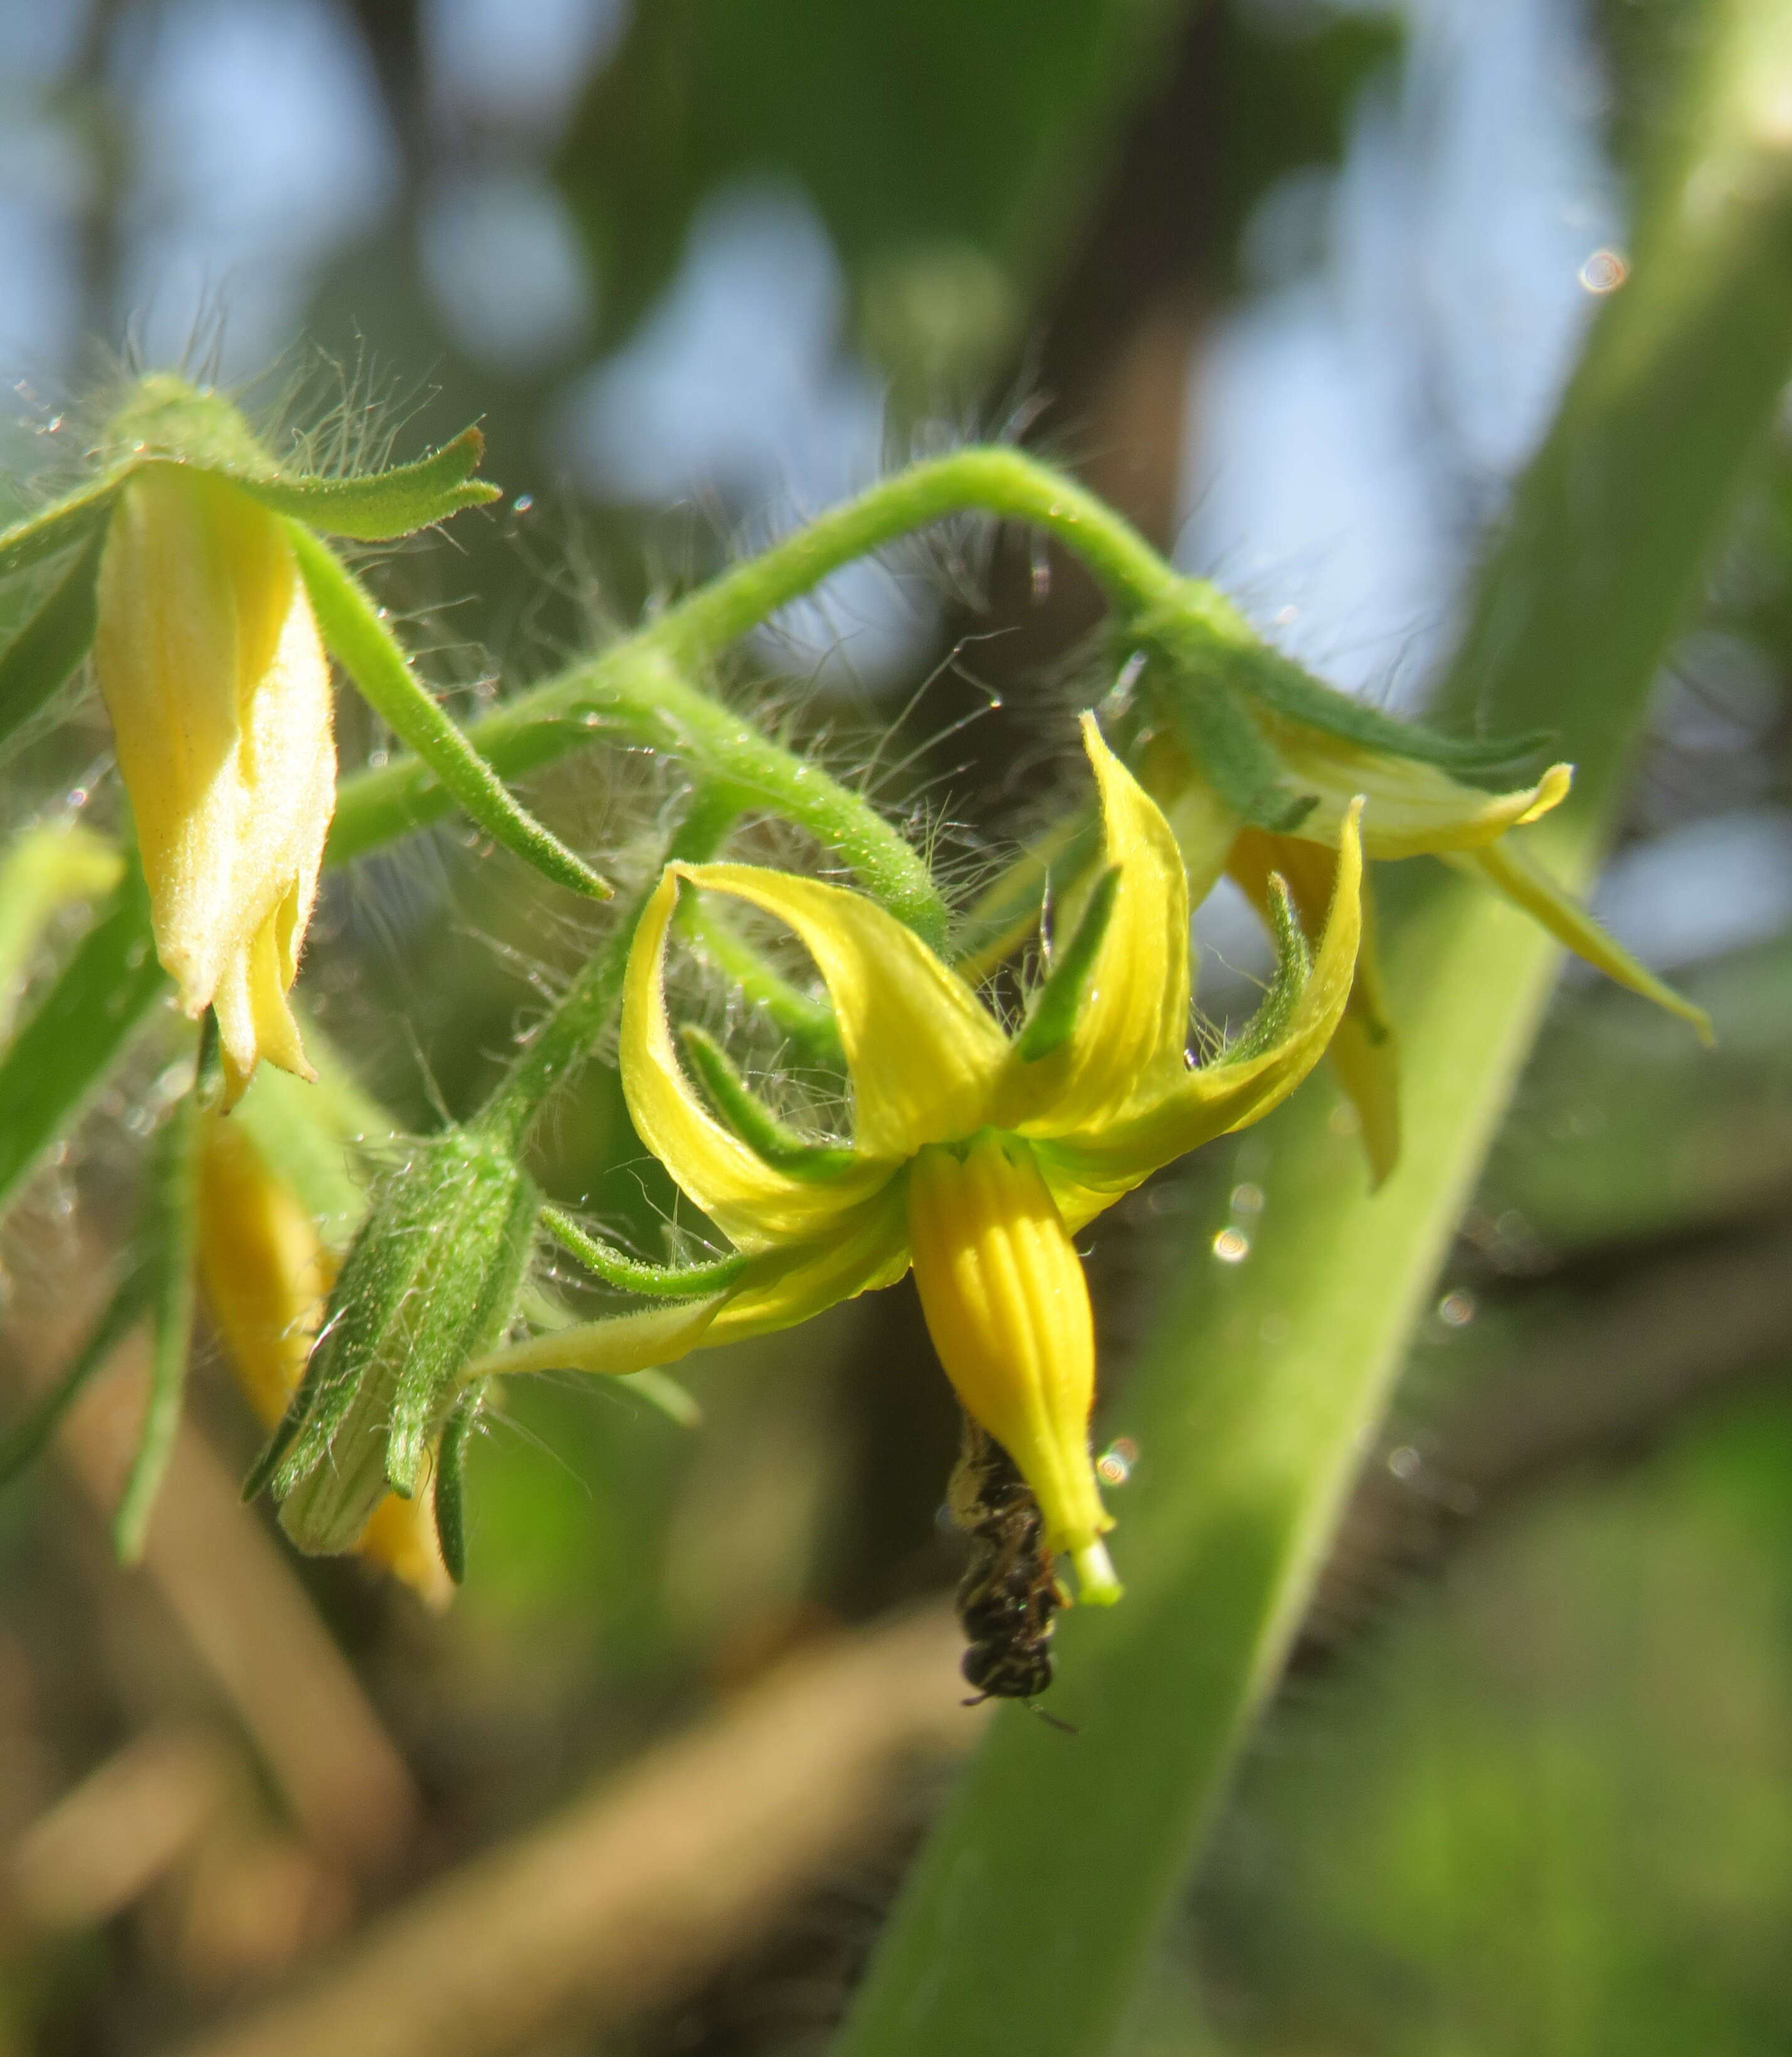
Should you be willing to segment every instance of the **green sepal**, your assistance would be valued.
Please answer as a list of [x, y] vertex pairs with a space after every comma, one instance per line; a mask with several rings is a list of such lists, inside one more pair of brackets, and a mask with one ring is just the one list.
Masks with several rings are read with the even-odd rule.
[[3, 744], [38, 714], [78, 668], [93, 644], [97, 616], [95, 585], [103, 538], [97, 535], [91, 537], [0, 655], [0, 746]]
[[1206, 648], [1193, 644], [1149, 668], [1148, 678], [1156, 703], [1190, 758], [1227, 806], [1249, 824], [1276, 834], [1293, 833], [1316, 803], [1316, 796], [1299, 795], [1290, 786], [1286, 767], [1220, 666]]
[[453, 1584], [462, 1585], [465, 1575], [465, 1464], [469, 1444], [481, 1413], [489, 1381], [481, 1381], [463, 1392], [451, 1409], [443, 1426], [437, 1453], [433, 1508], [437, 1542], [443, 1564]]
[[1263, 1000], [1239, 1036], [1227, 1047], [1219, 1060], [1221, 1064], [1240, 1063], [1257, 1057], [1276, 1045], [1284, 1037], [1311, 973], [1311, 954], [1285, 882], [1278, 873], [1269, 877], [1268, 911], [1277, 957], [1276, 969]]
[[104, 527], [112, 500], [129, 474], [130, 465], [116, 466], [0, 533], [0, 580], [79, 543]]
[[540, 1211], [540, 1224], [558, 1243], [607, 1286], [646, 1297], [694, 1299], [726, 1288], [743, 1272], [748, 1260], [742, 1254], [689, 1266], [659, 1265], [639, 1260], [589, 1235], [560, 1209], [545, 1204]]
[[22, 1418], [0, 1436], [0, 1489], [4, 1488], [38, 1459], [74, 1401], [148, 1310], [152, 1295], [152, 1278], [148, 1266], [139, 1259], [132, 1263], [92, 1330], [57, 1382], [36, 1399]]
[[1355, 746], [1431, 764], [1471, 779], [1508, 771], [1548, 749], [1553, 739], [1550, 731], [1537, 730], [1507, 736], [1481, 739], [1447, 736], [1387, 713], [1316, 680], [1292, 661], [1267, 648], [1236, 668], [1234, 683], [1278, 716], [1315, 728]]
[[611, 886], [520, 806], [412, 671], [407, 655], [392, 635], [370, 595], [331, 549], [296, 520], [287, 529], [324, 642], [374, 710], [427, 765], [465, 812], [489, 835], [556, 882], [594, 898], [610, 898]]
[[771, 1167], [798, 1179], [821, 1181], [839, 1176], [851, 1167], [856, 1155], [849, 1146], [816, 1143], [779, 1119], [750, 1089], [722, 1046], [701, 1028], [687, 1024], [679, 1030], [682, 1048], [705, 1092], [720, 1115], [754, 1152]]
[[276, 478], [237, 478], [243, 490], [274, 511], [293, 517], [316, 531], [359, 541], [394, 540], [446, 519], [463, 509], [489, 504], [501, 497], [501, 488], [471, 476], [483, 456], [484, 438], [478, 427], [471, 426], [419, 461], [374, 474], [337, 478], [284, 474]]
[[1023, 1061], [1038, 1061], [1055, 1052], [1070, 1040], [1086, 999], [1099, 949], [1106, 933], [1121, 878], [1120, 866], [1109, 866], [1094, 883], [1085, 911], [1068, 945], [1059, 954], [1048, 979], [1039, 989], [1015, 1048]]
[[330, 1295], [322, 1330], [293, 1405], [250, 1476], [246, 1493], [269, 1484], [282, 1501], [280, 1523], [298, 1548], [313, 1555], [351, 1550], [385, 1492], [415, 1492], [430, 1437], [442, 1421], [465, 1363], [493, 1346], [512, 1318], [521, 1290], [538, 1201], [532, 1185], [508, 1153], [461, 1129], [412, 1143], [407, 1158], [384, 1179]]
[[133, 853], [123, 878], [93, 928], [0, 1057], [0, 1211], [53, 1143], [68, 1133], [168, 985], [156, 955], [145, 884]]
[[120, 1561], [133, 1564], [141, 1557], [152, 1514], [170, 1461], [184, 1403], [195, 1315], [199, 1146], [202, 1107], [216, 1092], [216, 1026], [208, 1016], [201, 1033], [192, 1084], [172, 1111], [159, 1136], [148, 1179], [138, 1246], [152, 1282], [148, 1309], [151, 1333], [150, 1381], [136, 1445], [113, 1520], [113, 1544]]
[[108, 450], [121, 463], [113, 487], [136, 464], [152, 461], [182, 463], [227, 480], [273, 511], [299, 520], [312, 529], [360, 541], [391, 541], [445, 519], [465, 507], [485, 504], [500, 497], [500, 489], [471, 477], [483, 454], [483, 434], [473, 426], [418, 461], [362, 475], [331, 478], [291, 471], [280, 466], [263, 446], [235, 404], [216, 393], [197, 389], [172, 375], [155, 374], [140, 381], [106, 430]]

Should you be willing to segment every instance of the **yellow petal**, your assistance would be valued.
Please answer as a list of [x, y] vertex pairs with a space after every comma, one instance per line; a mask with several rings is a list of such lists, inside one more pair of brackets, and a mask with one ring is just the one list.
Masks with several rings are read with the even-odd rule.
[[247, 1131], [220, 1114], [204, 1116], [199, 1164], [196, 1253], [198, 1274], [205, 1302], [242, 1389], [264, 1429], [271, 1429], [279, 1421], [303, 1373], [335, 1270], [335, 1262], [291, 1187], [275, 1175]]
[[1270, 1048], [1244, 1062], [1212, 1064], [1188, 1073], [1151, 1108], [1107, 1130], [1041, 1144], [1040, 1163], [1072, 1233], [1159, 1167], [1211, 1139], [1260, 1120], [1288, 1096], [1315, 1066], [1333, 1035], [1350, 997], [1361, 933], [1362, 851], [1358, 803], [1344, 816], [1336, 880], [1324, 931], [1305, 986], [1281, 1037]]
[[226, 993], [220, 1026], [232, 1085], [239, 1090], [260, 1055], [303, 1072], [303, 1056], [283, 996], [292, 982], [334, 802], [335, 767], [328, 665], [289, 541], [277, 518], [222, 479], [158, 463], [140, 470], [119, 493], [98, 577], [95, 661], [138, 832], [158, 953], [195, 1016]]
[[[242, 1122], [210, 1112], [204, 1117], [199, 1165], [196, 1260], [201, 1290], [227, 1361], [255, 1414], [267, 1430], [278, 1425], [304, 1370], [338, 1265], [292, 1187], [275, 1173]], [[436, 1543], [432, 1488], [409, 1502], [389, 1494], [376, 1509], [356, 1548], [412, 1587], [433, 1610], [445, 1607], [453, 1589]]]
[[1470, 852], [1453, 862], [1512, 901], [1576, 954], [1620, 984], [1688, 1022], [1707, 1046], [1715, 1040], [1709, 1014], [1659, 979], [1619, 945], [1582, 906], [1548, 876], [1521, 847], [1508, 842]]
[[[1379, 1187], [1398, 1162], [1400, 1143], [1399, 1052], [1387, 1012], [1375, 937], [1373, 898], [1365, 877], [1362, 890], [1362, 932], [1350, 997], [1327, 1049], [1328, 1060], [1357, 1112], [1373, 1181]], [[1279, 874], [1288, 886], [1307, 933], [1317, 933], [1335, 895], [1338, 853], [1299, 838], [1246, 829], [1236, 838], [1228, 867], [1232, 875], [1268, 922], [1270, 875]]]
[[752, 1254], [787, 1243], [811, 1241], [888, 1176], [888, 1166], [868, 1165], [828, 1180], [801, 1180], [773, 1169], [708, 1112], [679, 1064], [666, 1009], [663, 985], [667, 934], [679, 890], [680, 870], [669, 867], [643, 912], [631, 948], [625, 978], [619, 1042], [621, 1078], [631, 1119], [643, 1143], [664, 1163], [677, 1183], [740, 1249]]
[[969, 986], [911, 931], [867, 897], [849, 889], [758, 867], [720, 863], [682, 869], [694, 884], [744, 900], [789, 925], [812, 954], [830, 992], [853, 1084], [856, 1147], [866, 1159], [892, 1169], [926, 1143], [966, 1134], [984, 1124], [1009, 1046], [1005, 1034]]
[[432, 1612], [441, 1612], [449, 1605], [456, 1588], [441, 1557], [435, 1520], [434, 1485], [433, 1477], [410, 1500], [390, 1492], [375, 1509], [356, 1547], [357, 1553], [409, 1586]]
[[1017, 1048], [1011, 1056], [992, 1118], [998, 1126], [1047, 1137], [1102, 1126], [1157, 1096], [1185, 1072], [1190, 994], [1188, 890], [1181, 856], [1165, 815], [1103, 741], [1093, 714], [1083, 716], [1082, 735], [1098, 787], [1103, 822], [1105, 864], [1118, 870], [1118, 888], [1070, 1040], [1045, 1057], [1029, 1062]]
[[1279, 717], [1259, 707], [1253, 710], [1288, 770], [1290, 784], [1302, 795], [1316, 795], [1318, 803], [1295, 832], [1303, 839], [1335, 847], [1343, 816], [1356, 795], [1367, 799], [1363, 830], [1365, 854], [1374, 859], [1395, 858], [1481, 846], [1550, 811], [1567, 796], [1572, 781], [1572, 767], [1563, 763], [1550, 767], [1534, 785], [1497, 795], [1461, 783], [1434, 765], [1364, 747], [1315, 728]]
[[1114, 1524], [1102, 1506], [1088, 1443], [1094, 1388], [1094, 1346], [1091, 1314], [1082, 1267], [1030, 1145], [1018, 1139], [987, 1131], [965, 1147], [924, 1148], [910, 1170], [907, 1210], [916, 1286], [940, 1359], [965, 1409], [1008, 1453], [1038, 1500], [1050, 1551], [1067, 1552], [1095, 1575], [1082, 1596], [1099, 1601], [1118, 1597], [1098, 1539]]
[[1190, 906], [1201, 905], [1224, 873], [1235, 838], [1242, 824], [1242, 817], [1227, 805], [1177, 743], [1167, 735], [1158, 735], [1148, 744], [1141, 764], [1141, 778], [1148, 791], [1159, 801], [1181, 854]]

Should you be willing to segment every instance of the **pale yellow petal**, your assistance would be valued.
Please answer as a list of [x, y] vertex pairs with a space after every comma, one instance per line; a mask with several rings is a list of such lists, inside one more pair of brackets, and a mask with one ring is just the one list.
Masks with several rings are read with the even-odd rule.
[[992, 1119], [1002, 1127], [1045, 1137], [1102, 1127], [1156, 1098], [1185, 1071], [1190, 998], [1188, 889], [1181, 857], [1165, 816], [1106, 745], [1092, 714], [1083, 716], [1083, 741], [1098, 783], [1103, 820], [1105, 866], [1118, 870], [1118, 883], [1083, 1001], [1069, 1040], [1055, 1051], [1030, 1062], [1017, 1044], [1009, 1061]]
[[1496, 795], [1462, 783], [1434, 765], [1373, 750], [1259, 708], [1253, 711], [1287, 767], [1290, 784], [1301, 794], [1317, 795], [1317, 804], [1293, 833], [1307, 840], [1335, 848], [1343, 814], [1355, 796], [1367, 798], [1363, 830], [1365, 854], [1371, 858], [1388, 859], [1479, 847], [1548, 812], [1567, 796], [1572, 779], [1570, 765], [1552, 765], [1533, 785]]
[[856, 1146], [864, 1158], [892, 1168], [927, 1142], [966, 1134], [986, 1123], [1009, 1045], [1005, 1034], [968, 985], [910, 930], [864, 895], [841, 886], [758, 867], [721, 863], [686, 868], [683, 874], [702, 888], [727, 893], [772, 914], [793, 928], [813, 956], [830, 992], [853, 1084]]
[[1620, 984], [1688, 1022], [1707, 1046], [1715, 1040], [1709, 1014], [1652, 973], [1624, 948], [1571, 896], [1548, 876], [1521, 847], [1507, 842], [1467, 853], [1454, 861], [1459, 867], [1511, 900], [1576, 954]]
[[303, 1054], [283, 996], [293, 981], [334, 803], [335, 764], [328, 664], [288, 540], [278, 520], [225, 481], [164, 464], [139, 470], [118, 495], [98, 576], [96, 662], [138, 832], [158, 953], [193, 1015], [219, 999], [231, 1084], [239, 1090], [260, 1055], [305, 1073]]
[[1349, 1000], [1361, 933], [1362, 846], [1355, 807], [1344, 818], [1335, 888], [1323, 933], [1301, 997], [1278, 1042], [1255, 1057], [1234, 1064], [1219, 1063], [1191, 1072], [1165, 1093], [1156, 1106], [1106, 1131], [1040, 1144], [1040, 1162], [1072, 1232], [1166, 1162], [1266, 1115], [1300, 1083], [1322, 1056]]
[[665, 873], [640, 917], [627, 968], [620, 1029], [620, 1071], [624, 1092], [636, 1132], [684, 1191], [741, 1250], [750, 1253], [813, 1239], [888, 1177], [888, 1166], [865, 1165], [829, 1180], [799, 1180], [768, 1165], [742, 1139], [711, 1115], [685, 1075], [676, 1052], [664, 998], [664, 959], [682, 874], [675, 866]]
[[335, 1271], [335, 1262], [291, 1186], [275, 1175], [251, 1136], [239, 1123], [212, 1112], [203, 1117], [196, 1227], [197, 1272], [204, 1300], [239, 1384], [264, 1429], [278, 1424], [304, 1369]]

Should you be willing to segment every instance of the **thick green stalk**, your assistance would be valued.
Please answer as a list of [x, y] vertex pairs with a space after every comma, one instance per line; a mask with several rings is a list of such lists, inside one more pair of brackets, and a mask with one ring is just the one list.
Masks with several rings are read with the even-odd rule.
[[[1341, 1506], [1536, 1025], [1557, 952], [1518, 912], [1451, 878], [1431, 878], [1393, 928], [1390, 983], [1406, 1052], [1407, 1139], [1402, 1167], [1372, 1198], [1353, 1143], [1332, 1132], [1323, 1100], [1309, 1091], [1268, 1127], [1267, 1205], [1247, 1261], [1232, 1268], [1208, 1261], [1204, 1244], [1125, 1401], [1124, 1425], [1143, 1452], [1115, 1544], [1129, 1593], [1121, 1607], [1073, 1616], [1062, 1635], [1058, 1709], [1082, 1730], [1073, 1742], [1011, 1710], [999, 1719], [918, 1865], [838, 2048], [847, 2057], [908, 2057], [919, 2050], [1099, 2057], [1112, 2042], [1253, 1717], [1273, 1686]], [[1552, 436], [1520, 489], [1507, 533], [1490, 557], [1446, 695], [1502, 727], [1547, 719], [1581, 767], [1580, 792], [1552, 824], [1550, 858], [1570, 878], [1590, 870], [1651, 682], [1792, 366], [1792, 137], [1774, 113], [1792, 92], [1792, 18], [1760, 1], [1724, 10], [1696, 137], [1624, 293], [1604, 307]]]

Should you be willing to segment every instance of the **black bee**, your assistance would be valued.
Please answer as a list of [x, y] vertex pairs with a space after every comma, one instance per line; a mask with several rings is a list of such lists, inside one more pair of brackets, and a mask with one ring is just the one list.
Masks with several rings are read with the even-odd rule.
[[1066, 1600], [1044, 1546], [1044, 1524], [1037, 1501], [1006, 1450], [967, 1415], [963, 1419], [961, 1453], [947, 1488], [948, 1507], [954, 1522], [971, 1539], [971, 1556], [956, 1594], [957, 1612], [968, 1645], [961, 1663], [962, 1675], [977, 1693], [968, 1706], [991, 1697], [1030, 1700], [1050, 1687], [1054, 1676], [1050, 1648], [1055, 1613]]

